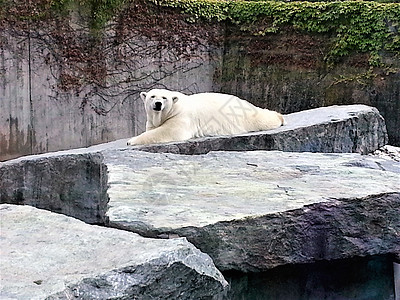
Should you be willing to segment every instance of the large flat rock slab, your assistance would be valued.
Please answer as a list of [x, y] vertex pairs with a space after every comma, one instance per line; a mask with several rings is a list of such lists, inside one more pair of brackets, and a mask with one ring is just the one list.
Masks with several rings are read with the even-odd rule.
[[302, 263], [325, 259], [331, 259], [400, 252], [400, 166], [398, 162], [355, 154], [341, 154], [293, 153], [273, 151], [229, 152], [212, 152], [206, 155], [190, 156], [141, 152], [127, 149], [102, 152], [109, 171], [109, 209], [107, 215], [111, 226], [126, 229], [151, 237], [185, 236], [198, 247], [209, 254], [221, 270], [258, 271], [289, 263]]
[[287, 125], [273, 130], [230, 136], [209, 137], [205, 138], [188, 140], [183, 142], [142, 146], [135, 146], [134, 148], [140, 150], [159, 153], [164, 152], [183, 154], [203, 154], [213, 151], [221, 151], [225, 150], [234, 151], [267, 150], [276, 150], [296, 152], [305, 152], [342, 153], [355, 152], [365, 154], [372, 152], [386, 144], [388, 140], [385, 121], [376, 108], [363, 105], [348, 105], [344, 106], [331, 106], [312, 109], [285, 115]]
[[1, 236], [0, 241], [1, 254], [0, 259], [1, 278], [0, 299], [177, 299], [223, 299], [228, 284], [214, 265], [209, 256], [201, 252], [183, 238], [167, 240], [159, 240], [144, 238], [129, 232], [86, 224], [72, 218], [27, 206], [19, 206], [3, 204], [0, 208]]
[[[107, 207], [107, 172], [102, 155], [104, 151], [119, 149], [133, 149], [126, 146], [127, 139], [125, 139], [90, 147], [23, 157], [5, 162], [0, 162], [0, 203], [19, 204], [26, 204], [71, 216], [92, 224], [102, 224], [106, 221], [104, 217]], [[333, 106], [304, 111], [287, 115], [287, 125], [275, 130], [233, 136], [211, 137], [176, 143], [134, 147], [138, 150], [154, 152], [168, 152], [184, 154], [200, 154], [215, 150], [221, 151], [226, 150], [242, 151], [247, 150], [271, 150], [325, 152], [350, 152], [369, 153], [386, 144], [387, 140], [386, 127], [383, 119], [375, 108], [362, 105], [352, 105], [348, 106]]]

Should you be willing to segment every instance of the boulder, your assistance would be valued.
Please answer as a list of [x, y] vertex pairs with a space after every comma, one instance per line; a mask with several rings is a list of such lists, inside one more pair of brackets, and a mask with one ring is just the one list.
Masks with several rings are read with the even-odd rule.
[[331, 152], [335, 153], [352, 152], [367, 154], [385, 145], [388, 141], [385, 121], [376, 108], [363, 105], [349, 105], [345, 106], [334, 106], [312, 109], [286, 115], [287, 125], [273, 130], [230, 136], [209, 137], [174, 143], [142, 146], [135, 146], [134, 148], [140, 150], [159, 153], [164, 152], [183, 154], [203, 154], [213, 151], [227, 150], [234, 151], [265, 150], [276, 150], [296, 152]]
[[110, 226], [135, 232], [148, 237], [169, 237], [184, 236], [196, 246], [211, 256], [220, 270], [261, 271], [281, 265], [310, 262], [379, 254], [399, 253], [400, 247], [400, 163], [389, 160], [357, 154], [339, 154], [295, 153], [272, 151], [230, 152], [212, 152], [205, 155], [190, 156], [162, 153], [149, 153], [130, 150], [102, 152], [109, 171], [109, 209], [107, 213]]
[[0, 244], [2, 252], [0, 262], [1, 272], [0, 299], [7, 299], [168, 299], [224, 299], [228, 285], [221, 274], [215, 267], [210, 257], [197, 249], [184, 238], [165, 240], [144, 238], [129, 232], [87, 224], [72, 218], [27, 206], [19, 206], [4, 204], [0, 206], [1, 235]]
[[75, 153], [71, 151], [41, 155], [37, 155], [25, 157], [0, 163], [0, 203], [19, 204], [26, 204], [71, 216], [92, 224], [103, 223], [108, 201], [107, 190], [107, 170], [100, 153]]

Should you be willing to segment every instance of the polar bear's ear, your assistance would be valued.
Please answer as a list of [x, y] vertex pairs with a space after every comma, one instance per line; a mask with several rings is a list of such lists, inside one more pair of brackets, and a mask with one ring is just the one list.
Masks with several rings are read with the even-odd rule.
[[146, 92], [142, 92], [141, 91], [140, 96], [143, 102], [144, 101], [146, 100], [147, 93]]
[[175, 103], [179, 100], [178, 96], [173, 96], [172, 99], [173, 103]]

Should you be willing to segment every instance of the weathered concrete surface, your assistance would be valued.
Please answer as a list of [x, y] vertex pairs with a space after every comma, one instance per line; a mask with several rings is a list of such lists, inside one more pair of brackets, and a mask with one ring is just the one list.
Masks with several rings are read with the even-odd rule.
[[72, 218], [27, 206], [0, 205], [1, 238], [0, 243], [2, 253], [0, 257], [1, 272], [0, 299], [169, 299], [222, 299], [227, 289], [227, 283], [221, 274], [215, 267], [209, 256], [201, 252], [183, 238], [168, 240], [142, 238], [135, 234], [110, 228], [89, 225]]
[[199, 248], [210, 255], [221, 270], [258, 271], [289, 263], [302, 263], [325, 259], [335, 259], [378, 254], [395, 253], [400, 250], [400, 164], [389, 160], [352, 154], [289, 153], [272, 151], [232, 152], [213, 152], [206, 155], [184, 156], [173, 154], [154, 154], [130, 150], [116, 151], [102, 152], [109, 171], [109, 184], [110, 208], [107, 214], [111, 226], [127, 229], [151, 237], [185, 236]]
[[384, 146], [388, 141], [385, 123], [377, 109], [363, 105], [350, 105], [346, 106], [333, 106], [313, 109], [291, 114], [285, 116], [288, 125], [273, 130], [232, 136], [214, 137], [190, 140], [184, 142], [134, 147], [135, 149], [153, 152], [166, 152], [184, 154], [203, 154], [211, 151], [228, 150], [237, 151], [260, 150], [274, 150], [304, 152], [355, 152], [366, 154]]
[[[327, 68], [327, 59], [330, 55], [333, 46], [336, 42], [331, 33], [325, 34], [309, 34], [290, 29], [272, 34], [252, 36], [236, 27], [236, 25], [226, 26], [225, 47], [222, 64], [222, 72], [217, 75], [220, 81], [222, 92], [234, 94], [244, 99], [251, 100], [253, 104], [263, 107], [269, 107], [284, 113], [290, 113], [323, 106], [347, 104], [366, 104], [377, 108], [385, 119], [391, 145], [400, 146], [400, 84], [400, 61], [396, 55], [385, 53], [382, 57], [382, 62], [397, 70], [388, 76], [385, 72], [377, 71], [372, 79], [362, 78], [362, 74], [367, 74], [370, 65], [368, 61], [371, 56], [356, 51]], [[388, 25], [390, 29], [394, 34], [392, 25]]]
[[107, 189], [107, 170], [100, 153], [89, 153], [71, 154], [61, 153], [26, 157], [2, 163], [0, 163], [0, 203], [19, 204], [26, 204], [71, 216], [89, 223], [104, 223], [108, 200]]

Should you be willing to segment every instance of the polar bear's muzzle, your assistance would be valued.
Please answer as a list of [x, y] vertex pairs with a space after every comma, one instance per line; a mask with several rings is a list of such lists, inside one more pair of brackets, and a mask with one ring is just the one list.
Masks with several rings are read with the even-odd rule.
[[162, 109], [163, 103], [159, 101], [156, 101], [155, 103], [154, 101], [153, 110], [157, 111], [161, 111]]

